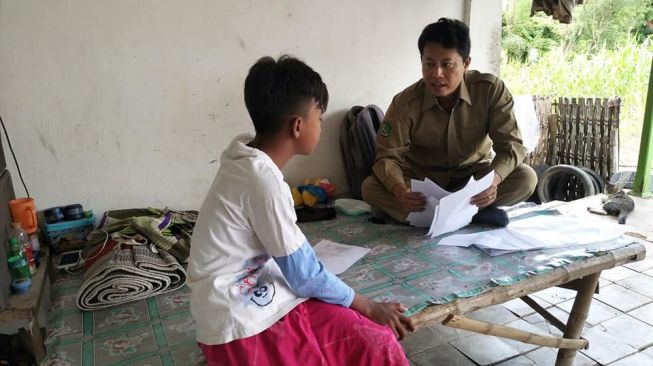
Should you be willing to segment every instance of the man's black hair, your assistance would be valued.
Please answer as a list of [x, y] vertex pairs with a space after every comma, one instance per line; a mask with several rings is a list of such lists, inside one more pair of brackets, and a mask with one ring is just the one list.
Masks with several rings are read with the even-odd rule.
[[422, 32], [418, 40], [418, 47], [420, 52], [420, 56], [423, 56], [424, 46], [429, 42], [434, 42], [438, 43], [443, 47], [449, 49], [455, 48], [465, 61], [469, 56], [471, 48], [471, 43], [468, 26], [459, 20], [446, 18], [440, 18], [437, 22], [427, 25]]
[[245, 81], [244, 92], [245, 103], [258, 135], [271, 135], [280, 131], [285, 120], [295, 114], [303, 115], [305, 106], [314, 100], [324, 113], [328, 103], [328, 91], [319, 74], [303, 62], [298, 59], [288, 55], [283, 55], [276, 61], [271, 57], [267, 56], [260, 59], [251, 67]]

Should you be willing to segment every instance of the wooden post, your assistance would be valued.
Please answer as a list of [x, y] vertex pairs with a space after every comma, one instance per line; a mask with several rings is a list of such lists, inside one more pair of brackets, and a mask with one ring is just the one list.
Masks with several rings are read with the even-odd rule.
[[[563, 337], [569, 339], [578, 339], [580, 336], [589, 312], [590, 306], [593, 298], [594, 292], [600, 276], [600, 271], [595, 273], [588, 275], [583, 278], [583, 287], [578, 291], [569, 317]], [[557, 356], [556, 366], [572, 366], [576, 353], [576, 349], [560, 349]]]
[[639, 155], [636, 173], [634, 181], [633, 188], [630, 193], [631, 194], [642, 197], [649, 197], [652, 195], [651, 190], [651, 185], [650, 174], [653, 161], [653, 61], [649, 78], [648, 91], [641, 137]]

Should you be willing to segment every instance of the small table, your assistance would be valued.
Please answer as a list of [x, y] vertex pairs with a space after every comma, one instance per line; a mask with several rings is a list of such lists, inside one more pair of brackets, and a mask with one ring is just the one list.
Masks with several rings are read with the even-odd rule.
[[[583, 246], [507, 254], [502, 256], [490, 257], [472, 248], [443, 247], [438, 245], [440, 238], [426, 238], [426, 230], [399, 225], [375, 225], [367, 222], [366, 218], [338, 216], [332, 221], [300, 224], [301, 229], [313, 244], [322, 239], [370, 248], [370, 252], [353, 267], [338, 276], [358, 292], [376, 301], [400, 302], [408, 308], [408, 313], [414, 320], [418, 328], [440, 322], [450, 315], [458, 315], [505, 302], [520, 297], [551, 323], [562, 330], [565, 339], [579, 339], [601, 271], [623, 264], [643, 259], [646, 251], [639, 239], [630, 237]], [[561, 285], [573, 288], [578, 291], [567, 324], [561, 322], [531, 300], [528, 295], [547, 288]], [[572, 365], [576, 349], [560, 348], [556, 365]], [[463, 229], [472, 232], [482, 230], [473, 226]]]
[[30, 332], [34, 355], [37, 365], [45, 356], [45, 349], [42, 335], [38, 319], [40, 314], [46, 314], [50, 303], [50, 282], [49, 278], [50, 262], [50, 255], [48, 246], [42, 246], [40, 252], [41, 256], [40, 261], [40, 265], [36, 273], [32, 278], [32, 284], [28, 292], [24, 294], [12, 294], [9, 299], [8, 307], [4, 310], [0, 311], [0, 333], [7, 333], [11, 334], [16, 333], [19, 329], [24, 328]]
[[[577, 261], [541, 274], [536, 275], [510, 285], [493, 287], [477, 296], [457, 299], [450, 303], [430, 306], [415, 315], [413, 319], [418, 327], [441, 322], [446, 317], [450, 314], [462, 314], [505, 302], [517, 298], [521, 298], [530, 306], [563, 332], [563, 339], [579, 339], [588, 315], [594, 292], [597, 287], [601, 271], [631, 262], [644, 259], [646, 250], [642, 244], [632, 244], [625, 247], [611, 250], [597, 256]], [[562, 323], [530, 299], [526, 295], [551, 287], [569, 283], [573, 283], [577, 293], [566, 325]], [[562, 349], [558, 351], [556, 365], [561, 366], [572, 365], [577, 351], [573, 349]]]

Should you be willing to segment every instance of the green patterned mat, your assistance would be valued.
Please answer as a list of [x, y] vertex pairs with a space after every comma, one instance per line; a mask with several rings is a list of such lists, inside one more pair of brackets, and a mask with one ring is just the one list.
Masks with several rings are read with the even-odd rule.
[[142, 366], [204, 365], [203, 356], [195, 341], [195, 324], [189, 311], [190, 289], [186, 286], [174, 292], [160, 295], [146, 299], [92, 312], [83, 312], [76, 307], [75, 299], [82, 278], [63, 275], [59, 272], [52, 289], [53, 302], [48, 317], [46, 344], [47, 355], [41, 365], [71, 366], [76, 365], [137, 365]]
[[[593, 256], [602, 251], [628, 245], [634, 241], [625, 238], [581, 247], [524, 252], [490, 258], [475, 248], [437, 247], [438, 238], [432, 239], [424, 236], [428, 230], [396, 225], [379, 225], [368, 223], [366, 217], [351, 217], [339, 215], [333, 220], [301, 224], [302, 229], [313, 245], [323, 238], [345, 244], [366, 246], [372, 250], [340, 277], [357, 291], [378, 301], [402, 302], [412, 315], [430, 304], [450, 302], [457, 298], [474, 296], [491, 287], [514, 283], [536, 274], [585, 258]], [[57, 270], [53, 280], [52, 295], [53, 301], [49, 316], [46, 341], [47, 355], [41, 365], [73, 366], [116, 365], [154, 365], [172, 366], [205, 365], [203, 357], [194, 339], [194, 323], [189, 311], [190, 292], [186, 286], [177, 291], [114, 307], [91, 312], [82, 312], [75, 306], [75, 298], [82, 277], [73, 277]], [[467, 227], [456, 233], [467, 233], [488, 229], [480, 227]], [[543, 211], [536, 214], [556, 214], [551, 211]]]
[[[363, 217], [338, 216], [335, 220], [303, 224], [302, 229], [313, 245], [322, 239], [370, 248], [370, 253], [339, 276], [357, 291], [376, 301], [399, 302], [408, 308], [408, 315], [412, 315], [430, 305], [450, 302], [458, 298], [475, 296], [492, 287], [511, 284], [575, 261], [594, 256], [607, 250], [626, 246], [636, 241], [623, 237], [614, 240], [575, 247], [521, 252], [492, 257], [475, 248], [437, 246], [438, 241], [445, 236], [430, 238], [426, 236], [428, 230], [396, 225], [381, 225], [370, 223]], [[517, 220], [536, 215], [560, 215], [556, 210], [542, 210], [528, 213], [513, 219]], [[454, 234], [471, 233], [495, 228], [476, 226], [467, 226]]]

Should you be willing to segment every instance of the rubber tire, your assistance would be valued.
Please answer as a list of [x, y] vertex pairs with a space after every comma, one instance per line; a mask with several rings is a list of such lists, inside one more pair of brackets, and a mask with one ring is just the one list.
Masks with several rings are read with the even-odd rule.
[[[560, 199], [559, 195], [562, 185], [563, 184], [567, 185], [571, 179], [571, 176], [575, 176], [583, 187], [583, 196], [585, 197], [597, 194], [596, 190], [595, 190], [592, 176], [584, 171], [580, 168], [575, 166], [561, 164], [552, 167], [546, 170], [542, 175], [542, 177], [537, 186], [538, 194], [543, 204], [544, 203], [549, 202], [555, 199]], [[552, 195], [551, 193], [553, 189], [555, 193]], [[552, 187], [552, 183], [556, 183]]]
[[580, 168], [591, 176], [594, 180], [596, 182], [595, 189], [597, 193], [604, 193], [605, 191], [605, 181], [598, 174], [598, 173], [591, 169], [586, 167], [580, 167]]

